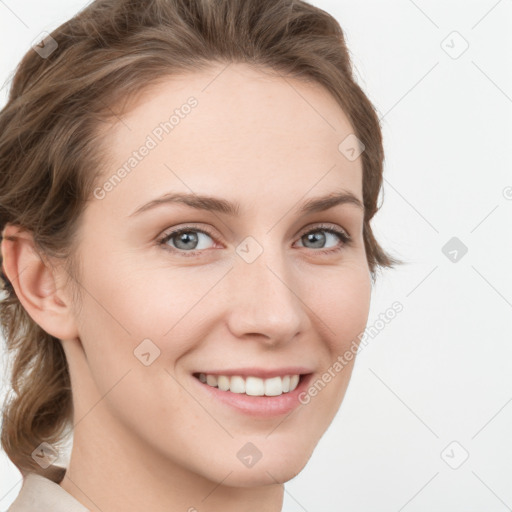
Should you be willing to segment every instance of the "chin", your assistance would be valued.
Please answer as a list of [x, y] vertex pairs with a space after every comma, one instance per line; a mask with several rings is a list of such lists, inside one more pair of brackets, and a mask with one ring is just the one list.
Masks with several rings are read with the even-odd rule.
[[[235, 469], [224, 482], [227, 486], [243, 488], [268, 486], [267, 485], [283, 484], [292, 479], [300, 473], [305, 466], [305, 462], [303, 465], [284, 467], [278, 464], [265, 467], [245, 469]], [[220, 474], [216, 475], [213, 481], [221, 481], [229, 472], [229, 470], [221, 476]]]
[[226, 478], [224, 485], [232, 487], [259, 487], [269, 485], [282, 484], [292, 479], [302, 471], [308, 462], [310, 455], [303, 452], [299, 449], [292, 454], [282, 457], [276, 452], [274, 456], [268, 457], [263, 457], [251, 467], [246, 467], [236, 459], [235, 464], [223, 462], [217, 466], [216, 470], [204, 476], [212, 481], [219, 482]]

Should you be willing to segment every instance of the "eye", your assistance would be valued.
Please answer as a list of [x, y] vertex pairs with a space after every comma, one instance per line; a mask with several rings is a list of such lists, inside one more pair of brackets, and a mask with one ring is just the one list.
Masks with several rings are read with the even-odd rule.
[[[205, 249], [204, 244], [204, 238], [208, 238], [212, 239], [212, 235], [205, 230], [200, 229], [190, 226], [172, 231], [159, 240], [159, 244], [163, 245], [167, 245], [167, 242], [172, 241], [175, 245], [175, 247], [165, 247], [173, 252], [178, 252], [184, 256], [192, 256], [197, 254], [197, 250]], [[182, 254], [185, 252], [189, 254]]]
[[[329, 225], [320, 225], [304, 233], [300, 238], [301, 243], [304, 239], [306, 243], [312, 243], [316, 248], [322, 250], [316, 251], [324, 254], [334, 253], [342, 250], [344, 246], [350, 244], [351, 240], [350, 236], [344, 231], [336, 227], [336, 228]], [[334, 239], [335, 243], [334, 247], [325, 249], [323, 245], [328, 242], [329, 238]], [[336, 243], [336, 238], [339, 241]]]
[[[209, 231], [191, 226], [186, 226], [171, 231], [158, 240], [158, 244], [164, 246], [165, 249], [184, 257], [197, 256], [202, 250], [207, 249], [208, 242], [207, 239], [213, 240], [214, 236]], [[303, 233], [299, 239], [303, 244], [312, 244], [314, 252], [325, 254], [334, 253], [340, 251], [347, 245], [351, 243], [351, 238], [349, 234], [342, 229], [329, 225], [320, 225]], [[328, 243], [330, 239], [334, 239], [334, 247], [325, 249], [324, 244]], [[172, 241], [172, 246], [167, 243]]]

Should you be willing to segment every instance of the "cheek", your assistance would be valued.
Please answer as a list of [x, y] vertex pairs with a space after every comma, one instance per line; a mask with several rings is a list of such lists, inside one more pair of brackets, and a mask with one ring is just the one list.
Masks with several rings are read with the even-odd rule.
[[[88, 379], [87, 371], [91, 378], [83, 388], [83, 415], [98, 401], [98, 396], [104, 397], [97, 405], [98, 415], [102, 411], [106, 419], [110, 413], [122, 423], [130, 425], [133, 430], [146, 429], [153, 436], [161, 435], [163, 426], [157, 421], [147, 424], [144, 418], [179, 418], [181, 407], [188, 402], [187, 393], [172, 377], [174, 363], [188, 350], [192, 332], [186, 326], [187, 312], [198, 299], [195, 292], [189, 298], [181, 291], [187, 289], [186, 282], [144, 279], [139, 275], [117, 266], [102, 276], [96, 268], [94, 280], [84, 281], [89, 293], [85, 294], [79, 329], [79, 334], [84, 347], [87, 364], [82, 375], [82, 379]], [[199, 419], [201, 411], [193, 411]], [[174, 286], [165, 286], [169, 282]]]
[[323, 352], [322, 367], [300, 398], [303, 407], [298, 413], [304, 416], [301, 421], [301, 430], [303, 434], [300, 445], [312, 452], [318, 440], [334, 419], [344, 398], [350, 381], [359, 343], [359, 334], [364, 331], [368, 317], [371, 293], [371, 279], [364, 266], [353, 266], [349, 269], [331, 274], [331, 278], [325, 286], [311, 286], [306, 304], [311, 305], [313, 312], [309, 317], [316, 319], [312, 330], [320, 334], [317, 354]]
[[332, 357], [336, 357], [350, 346], [353, 340], [358, 340], [358, 336], [364, 331], [368, 318], [371, 295], [371, 280], [366, 266], [353, 266], [330, 272], [329, 277], [317, 282], [318, 286], [311, 286], [307, 293], [308, 298], [306, 302], [314, 312], [320, 323], [324, 324], [322, 331], [325, 335]]
[[[163, 370], [174, 372], [174, 367], [181, 357], [191, 351], [207, 337], [209, 328], [218, 315], [219, 302], [215, 287], [227, 270], [221, 266], [202, 269], [198, 267], [165, 267], [153, 265], [142, 265], [138, 262], [113, 258], [110, 262], [104, 261], [90, 270], [83, 280], [87, 289], [81, 321], [80, 333], [90, 364], [90, 369], [99, 386], [106, 390], [112, 385], [112, 379], [120, 377], [130, 369], [156, 370], [170, 378]], [[151, 359], [155, 358], [150, 367], [145, 368], [137, 357], [148, 352]]]
[[324, 364], [320, 374], [315, 377], [301, 399], [305, 405], [305, 409], [315, 411], [307, 417], [307, 430], [311, 438], [319, 432], [324, 432], [337, 413], [346, 393], [354, 365], [360, 340], [360, 335], [366, 327], [370, 307], [371, 289], [371, 279], [366, 267], [362, 265], [352, 267], [332, 278], [329, 284], [322, 289], [315, 287], [310, 290], [309, 303], [315, 305], [313, 309], [318, 319], [315, 329], [323, 333], [321, 349], [325, 351]]

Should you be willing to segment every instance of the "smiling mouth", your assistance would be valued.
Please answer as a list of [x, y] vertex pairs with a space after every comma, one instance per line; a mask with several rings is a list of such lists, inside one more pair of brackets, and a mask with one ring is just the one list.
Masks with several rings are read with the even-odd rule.
[[297, 387], [308, 374], [298, 374], [278, 376], [265, 379], [253, 376], [247, 376], [247, 377], [236, 375], [229, 376], [225, 375], [213, 375], [205, 373], [194, 373], [193, 376], [204, 384], [218, 389], [222, 391], [227, 391], [232, 393], [258, 397], [267, 397], [278, 396], [294, 391]]

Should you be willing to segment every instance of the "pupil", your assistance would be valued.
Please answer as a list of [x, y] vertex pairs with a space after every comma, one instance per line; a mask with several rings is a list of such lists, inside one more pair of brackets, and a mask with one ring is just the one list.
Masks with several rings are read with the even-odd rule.
[[325, 235], [322, 235], [310, 233], [311, 234], [306, 235], [310, 242], [316, 243], [317, 245], [317, 247], [321, 247], [322, 245], [325, 241]]
[[188, 248], [186, 244], [188, 240], [190, 243], [190, 241], [194, 242], [195, 240], [197, 243], [197, 236], [188, 232], [184, 233], [182, 233], [179, 237], [179, 243], [183, 243], [185, 245], [184, 248]]

